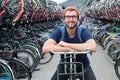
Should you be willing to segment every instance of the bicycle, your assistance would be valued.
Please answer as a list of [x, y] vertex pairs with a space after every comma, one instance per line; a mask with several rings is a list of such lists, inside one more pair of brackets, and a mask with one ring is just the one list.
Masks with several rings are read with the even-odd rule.
[[109, 40], [109, 42], [106, 46], [106, 50], [104, 51], [106, 51], [105, 55], [107, 60], [113, 64], [115, 64], [115, 62], [117, 58], [116, 53], [117, 55], [116, 51], [119, 50], [120, 46], [120, 34], [118, 32], [117, 37], [112, 37], [110, 42]]
[[119, 80], [120, 78], [120, 49], [116, 50], [116, 60], [114, 65], [114, 69], [117, 77], [118, 77]]
[[[82, 77], [82, 80], [84, 80], [84, 66], [82, 62], [76, 62], [76, 58], [77, 54], [88, 54], [88, 53], [92, 54], [91, 50], [90, 49], [86, 51], [76, 52], [57, 52], [51, 51], [50, 54], [64, 54], [64, 62], [59, 63], [57, 67], [57, 80], [59, 80], [59, 78], [61, 75], [65, 76], [69, 76], [68, 79], [69, 80], [75, 80], [79, 78], [80, 77]], [[63, 65], [64, 67], [64, 72], [60, 72], [58, 68], [59, 68], [60, 65]], [[78, 72], [77, 67], [80, 67], [80, 69]], [[67, 63], [68, 58], [69, 60]]]
[[[6, 43], [0, 43], [0, 58], [6, 61], [7, 61], [7, 63], [10, 67], [12, 70], [13, 74], [15, 78], [13, 80], [19, 79], [23, 79], [23, 78], [27, 80], [31, 80], [31, 78], [32, 76], [30, 71], [28, 65], [24, 63], [24, 62], [17, 58], [17, 54], [18, 53], [14, 52], [15, 51], [11, 49], [11, 46]], [[7, 79], [10, 80], [12, 79]]]
[[14, 80], [15, 79], [14, 76], [13, 72], [11, 68], [8, 64], [7, 61], [4, 60], [0, 58], [0, 80]]

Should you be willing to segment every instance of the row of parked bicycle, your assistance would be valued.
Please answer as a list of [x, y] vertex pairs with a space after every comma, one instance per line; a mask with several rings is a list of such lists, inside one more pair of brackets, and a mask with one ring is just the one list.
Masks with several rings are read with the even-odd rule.
[[59, 23], [61, 19], [61, 14], [62, 10], [60, 6], [54, 2], [50, 0], [0, 0], [0, 80], [21, 80], [19, 79], [25, 80], [31, 80], [33, 72], [39, 70], [37, 67], [39, 64], [45, 64], [49, 62], [52, 58], [52, 55], [45, 55], [41, 52], [41, 48], [44, 42], [48, 37], [51, 30], [55, 29], [57, 24], [59, 24]]
[[89, 19], [85, 19], [82, 25], [91, 31], [93, 37], [96, 41], [103, 49], [104, 51], [105, 49], [105, 53], [104, 53], [106, 57], [107, 60], [113, 64], [114, 64], [115, 71], [118, 78], [120, 79], [120, 24], [118, 23], [113, 23], [108, 21], [104, 22], [106, 21], [95, 20], [90, 18]]
[[55, 29], [57, 24], [62, 21], [51, 22], [49, 21], [50, 22], [45, 22], [34, 25], [30, 24], [26, 26], [21, 25], [17, 26], [17, 28], [13, 26], [9, 27], [9, 26], [0, 27], [0, 80], [21, 80], [19, 79], [26, 80], [31, 80], [33, 72], [39, 70], [37, 67], [39, 64], [45, 64], [49, 62], [52, 58], [52, 57], [53, 56], [48, 54], [47, 56], [41, 52], [41, 48], [45, 40], [49, 38], [49, 33], [50, 35], [51, 31]]
[[62, 10], [60, 6], [55, 2], [50, 0], [0, 0], [0, 26], [2, 26], [4, 24], [16, 25], [14, 23], [18, 22], [21, 23], [39, 22], [41, 21], [52, 20], [59, 19], [61, 18], [61, 14]]
[[86, 12], [90, 17], [98, 19], [103, 19], [116, 21], [120, 21], [120, 0], [99, 0], [101, 1], [94, 2], [90, 7], [86, 9], [87, 11]]

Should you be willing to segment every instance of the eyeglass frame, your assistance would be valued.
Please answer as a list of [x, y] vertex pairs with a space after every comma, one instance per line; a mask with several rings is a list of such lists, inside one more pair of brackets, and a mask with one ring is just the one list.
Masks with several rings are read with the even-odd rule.
[[80, 18], [76, 15], [71, 16], [67, 15], [68, 16], [64, 16], [64, 20], [66, 17], [66, 19], [70, 19], [70, 18], [74, 19], [78, 19]]

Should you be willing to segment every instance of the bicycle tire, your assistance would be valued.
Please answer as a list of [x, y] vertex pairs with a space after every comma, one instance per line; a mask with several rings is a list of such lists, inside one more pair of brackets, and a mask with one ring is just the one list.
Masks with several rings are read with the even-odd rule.
[[2, 60], [0, 60], [0, 80], [14, 80], [14, 75], [11, 68], [10, 67], [7, 63], [6, 61]]
[[[12, 22], [14, 22], [18, 21], [21, 17], [24, 11], [24, 1], [22, 0], [17, 1], [19, 0], [10, 0], [10, 2], [7, 8], [8, 8], [8, 12], [11, 18]], [[21, 3], [21, 4], [20, 5], [20, 3]]]
[[32, 76], [30, 71], [27, 65], [23, 62], [18, 59], [14, 59], [16, 58], [12, 59], [14, 58], [10, 59], [7, 60], [9, 65], [10, 65], [11, 68], [15, 77], [15, 79], [19, 79], [20, 80], [20, 79], [31, 80], [31, 78]]
[[42, 58], [41, 48], [43, 48], [41, 46], [43, 45], [40, 43], [36, 43], [33, 41], [29, 40], [26, 42], [21, 43], [21, 47], [23, 45], [29, 45], [33, 46], [38, 49], [39, 54], [41, 57]]
[[106, 48], [106, 52], [105, 55], [108, 61], [112, 63], [113, 64], [115, 64], [115, 61], [114, 61], [116, 58], [116, 54], [115, 53], [117, 52], [115, 52], [118, 48], [119, 50], [120, 44], [120, 42], [118, 41], [112, 40], [107, 44]]
[[35, 57], [35, 67], [37, 67], [41, 59], [41, 56], [38, 49], [35, 47], [31, 45], [24, 45], [20, 47], [24, 49], [29, 49], [33, 54]]
[[[28, 68], [29, 66], [30, 72], [33, 72], [35, 68], [35, 63], [36, 61], [34, 55], [32, 54], [33, 53], [26, 49], [22, 49], [18, 51], [17, 52], [17, 58], [21, 60], [26, 64], [27, 64]], [[24, 60], [26, 57], [27, 61], [24, 61]]]
[[101, 43], [100, 41], [102, 48], [103, 46], [103, 49], [107, 48], [103, 45], [104, 41], [106, 38], [106, 37], [110, 36], [106, 33], [105, 32], [101, 38]]
[[120, 80], [120, 71], [119, 73], [120, 69], [120, 57], [115, 63], [114, 68], [116, 75], [118, 78]]
[[44, 54], [43, 59], [40, 60], [39, 64], [45, 64], [49, 63], [52, 59], [54, 54], [50, 53], [51, 54], [48, 53], [46, 54], [42, 53]]
[[41, 46], [37, 45], [35, 42], [29, 41], [30, 42], [23, 43], [22, 42], [21, 47], [24, 46], [32, 46], [36, 49], [40, 56], [41, 58]]

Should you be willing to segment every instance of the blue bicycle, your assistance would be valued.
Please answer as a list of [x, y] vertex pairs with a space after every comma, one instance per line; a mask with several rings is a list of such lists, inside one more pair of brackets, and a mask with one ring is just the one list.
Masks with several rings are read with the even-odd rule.
[[7, 63], [5, 60], [0, 59], [0, 80], [14, 80], [14, 76], [13, 72], [11, 68]]

